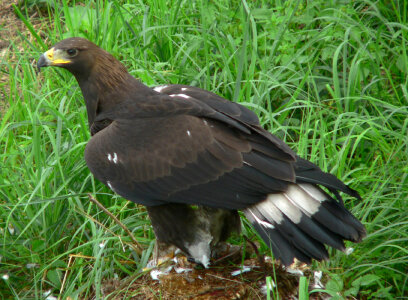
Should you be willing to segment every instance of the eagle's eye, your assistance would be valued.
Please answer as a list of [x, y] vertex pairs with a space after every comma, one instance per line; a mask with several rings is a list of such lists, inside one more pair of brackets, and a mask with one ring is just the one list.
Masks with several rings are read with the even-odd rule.
[[74, 48], [70, 48], [72, 49], [69, 49], [66, 51], [68, 55], [72, 57], [76, 55], [77, 55], [78, 51], [78, 50]]

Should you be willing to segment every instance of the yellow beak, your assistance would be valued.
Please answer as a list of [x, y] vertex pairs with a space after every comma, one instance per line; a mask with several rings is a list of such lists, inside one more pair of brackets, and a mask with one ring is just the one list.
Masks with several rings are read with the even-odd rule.
[[37, 65], [39, 68], [49, 66], [51, 66], [63, 64], [70, 63], [71, 61], [63, 57], [64, 52], [60, 50], [56, 50], [52, 47], [51, 49], [45, 52], [40, 58]]

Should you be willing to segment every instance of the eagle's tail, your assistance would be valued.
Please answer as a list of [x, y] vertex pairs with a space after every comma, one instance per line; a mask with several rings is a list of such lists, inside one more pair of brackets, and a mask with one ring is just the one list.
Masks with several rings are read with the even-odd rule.
[[[263, 239], [271, 248], [276, 258], [281, 260], [283, 264], [290, 265], [295, 258], [306, 263], [310, 263], [312, 259], [321, 260], [329, 258], [324, 244], [345, 251], [344, 240], [359, 242], [367, 234], [364, 227], [343, 205], [340, 197], [338, 202], [318, 186], [310, 183], [295, 183], [289, 185], [286, 192], [269, 194], [265, 200], [247, 208], [243, 212]], [[336, 198], [341, 196], [336, 192]]]

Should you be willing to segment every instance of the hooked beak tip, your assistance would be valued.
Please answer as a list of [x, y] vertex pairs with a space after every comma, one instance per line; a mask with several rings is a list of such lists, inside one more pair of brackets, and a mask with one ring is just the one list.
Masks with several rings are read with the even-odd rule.
[[47, 67], [48, 65], [48, 63], [46, 57], [45, 58], [44, 54], [42, 54], [39, 59], [37, 63], [37, 67], [40, 72], [41, 67], [42, 68], [43, 67]]

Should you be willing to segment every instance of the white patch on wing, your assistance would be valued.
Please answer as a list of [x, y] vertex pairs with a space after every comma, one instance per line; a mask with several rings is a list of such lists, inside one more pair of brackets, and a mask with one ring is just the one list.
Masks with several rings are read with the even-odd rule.
[[107, 157], [110, 162], [112, 159], [112, 157], [110, 153], [109, 154], [108, 152]]
[[251, 210], [252, 209], [247, 209], [247, 211], [249, 211], [256, 221], [258, 223], [266, 228], [272, 229], [276, 228], [270, 223], [265, 221], [260, 220]]
[[183, 94], [173, 94], [168, 96], [173, 97], [181, 97], [187, 99], [192, 98], [190, 96]]
[[156, 91], [158, 92], [161, 92], [162, 90], [168, 87], [168, 85], [164, 85], [160, 86], [157, 86], [152, 89]]
[[318, 212], [322, 201], [326, 200], [326, 196], [317, 188], [310, 184], [290, 184], [286, 192], [269, 194], [265, 200], [255, 205], [256, 208], [261, 212], [265, 219], [273, 221], [279, 224], [283, 221], [283, 214], [296, 224], [300, 224], [303, 214], [309, 217]]
[[269, 220], [273, 220], [276, 223], [280, 224], [284, 221], [282, 213], [274, 204], [273, 201], [274, 196], [278, 195], [280, 194], [271, 194], [269, 195], [268, 195], [267, 199], [255, 205], [259, 211], [263, 214], [265, 218]]
[[301, 210], [288, 199], [289, 197], [286, 193], [282, 193], [280, 194], [272, 194], [268, 195], [267, 201], [270, 201], [272, 206], [273, 205], [276, 207], [284, 214], [293, 222], [297, 224], [300, 223], [301, 218], [302, 214]]
[[[269, 194], [265, 200], [258, 203], [249, 208], [245, 209], [244, 212], [251, 221], [263, 226], [263, 227], [273, 229], [276, 224], [281, 224], [285, 221], [284, 216], [290, 219], [293, 223], [298, 224], [301, 222], [303, 216], [311, 217], [319, 211], [322, 202], [326, 200], [327, 196], [318, 188], [310, 184], [290, 184], [285, 192]], [[254, 207], [254, 211], [250, 209]]]
[[113, 157], [113, 161], [116, 165], [118, 161], [118, 157], [116, 152], [114, 152]]
[[109, 188], [113, 191], [114, 191], [114, 189], [111, 184], [110, 181], [107, 181], [107, 184]]
[[191, 133], [188, 129], [187, 131], [187, 135], [190, 137], [191, 137]]
[[310, 216], [316, 213], [319, 209], [321, 205], [320, 203], [326, 199], [325, 195], [319, 190], [313, 186], [309, 184], [300, 184], [294, 185], [294, 184], [289, 186], [287, 191], [285, 193], [289, 198], [291, 202], [301, 209], [306, 215]]
[[301, 188], [307, 193], [314, 199], [320, 202], [327, 200], [327, 197], [322, 191], [311, 184], [298, 184], [297, 186]]

